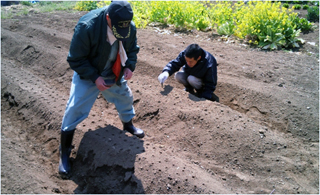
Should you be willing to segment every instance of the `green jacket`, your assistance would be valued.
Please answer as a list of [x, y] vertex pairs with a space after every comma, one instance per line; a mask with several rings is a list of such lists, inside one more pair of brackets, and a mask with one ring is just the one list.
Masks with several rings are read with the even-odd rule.
[[[74, 30], [74, 34], [71, 42], [68, 56], [67, 60], [72, 70], [76, 71], [80, 76], [81, 79], [90, 79], [93, 83], [99, 77], [109, 57], [111, 46], [107, 41], [107, 22], [106, 17], [108, 6], [101, 8], [97, 9], [90, 12], [81, 17]], [[123, 76], [123, 72], [124, 68], [129, 68], [133, 72], [135, 68], [137, 60], [137, 54], [139, 51], [139, 47], [137, 44], [136, 32], [136, 28], [133, 22], [131, 22], [131, 31], [130, 36], [127, 41], [122, 42], [128, 58], [125, 67], [122, 67], [121, 72], [119, 78]], [[117, 85], [121, 85], [118, 78]]]

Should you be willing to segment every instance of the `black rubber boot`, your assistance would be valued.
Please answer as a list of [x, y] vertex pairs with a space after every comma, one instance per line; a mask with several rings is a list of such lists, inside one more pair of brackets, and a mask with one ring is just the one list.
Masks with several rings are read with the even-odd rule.
[[214, 101], [219, 102], [219, 97], [213, 93], [212, 96], [211, 101]]
[[185, 91], [190, 93], [191, 94], [195, 94], [194, 89], [193, 87], [189, 85], [190, 86], [185, 86], [185, 90], [184, 88]]
[[59, 174], [66, 175], [68, 175], [70, 172], [71, 168], [70, 161], [69, 157], [71, 152], [71, 146], [73, 138], [74, 132], [76, 130], [72, 130], [70, 131], [61, 131], [61, 135], [60, 150], [59, 171]]
[[133, 122], [132, 124], [132, 120], [130, 120], [130, 121], [126, 123], [125, 122], [121, 122], [123, 123], [123, 130], [125, 130], [134, 135], [138, 137], [139, 138], [143, 138], [145, 136], [144, 131], [138, 128], [134, 127]]
[[197, 89], [194, 91], [196, 91], [194, 95], [200, 98], [202, 98], [202, 94], [203, 90], [201, 87], [201, 89]]

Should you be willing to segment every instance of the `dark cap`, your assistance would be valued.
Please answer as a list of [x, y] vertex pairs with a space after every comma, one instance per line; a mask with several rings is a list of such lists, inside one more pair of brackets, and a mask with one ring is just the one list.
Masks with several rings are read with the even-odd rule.
[[132, 9], [130, 5], [127, 1], [112, 1], [108, 8], [108, 13], [110, 20], [111, 18], [112, 31], [114, 35], [118, 40], [122, 41], [130, 37], [131, 30], [130, 25], [130, 23], [133, 17], [133, 13]]

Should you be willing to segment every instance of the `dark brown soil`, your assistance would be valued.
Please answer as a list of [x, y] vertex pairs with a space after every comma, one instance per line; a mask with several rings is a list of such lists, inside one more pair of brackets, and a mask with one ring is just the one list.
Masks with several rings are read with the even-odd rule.
[[[284, 50], [267, 51], [251, 48], [237, 40], [224, 41], [212, 32], [175, 32], [172, 28], [151, 27], [144, 29], [138, 29], [138, 43], [141, 48], [138, 58], [137, 68], [129, 84], [133, 92], [136, 115], [133, 123], [145, 131], [146, 136], [141, 140], [121, 130], [122, 126], [114, 106], [99, 96], [92, 109], [88, 118], [78, 126], [74, 137], [72, 157], [73, 161], [73, 175], [68, 179], [61, 178], [58, 173], [60, 126], [69, 93], [73, 71], [69, 68], [66, 59], [75, 24], [85, 12], [70, 13], [66, 12], [44, 13], [31, 12], [26, 16], [15, 16], [13, 19], [1, 19], [1, 193], [10, 194], [93, 193], [132, 193], [191, 194], [202, 193], [233, 194], [237, 193], [248, 194], [319, 194], [319, 34], [318, 27], [315, 31], [299, 36], [307, 41], [299, 50], [292, 52]], [[156, 79], [164, 66], [190, 43], [197, 43], [215, 56], [218, 62], [218, 84], [216, 93], [220, 98], [220, 103], [207, 101], [189, 94], [170, 76], [163, 89]]]

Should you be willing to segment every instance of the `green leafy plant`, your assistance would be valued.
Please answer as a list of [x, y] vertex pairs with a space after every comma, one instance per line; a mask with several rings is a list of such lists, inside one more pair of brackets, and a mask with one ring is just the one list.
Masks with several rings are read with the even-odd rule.
[[279, 48], [280, 47], [284, 46], [286, 42], [285, 41], [285, 36], [279, 32], [276, 31], [271, 25], [267, 26], [267, 33], [264, 35], [259, 36], [259, 39], [263, 41], [259, 42], [259, 47], [261, 47], [263, 49], [267, 49], [274, 50]]
[[98, 8], [97, 3], [99, 2], [95, 1], [81, 1], [77, 2], [77, 3], [75, 7], [76, 10], [83, 11], [90, 11], [94, 9]]
[[300, 29], [296, 30], [292, 29], [293, 28], [289, 28], [287, 29], [283, 32], [286, 40], [286, 42], [284, 46], [287, 48], [298, 48], [299, 46], [300, 39], [298, 39], [298, 37], [301, 31]]
[[307, 19], [312, 22], [315, 22], [319, 21], [319, 7], [315, 6], [311, 6], [313, 7], [309, 7], [308, 10]]
[[299, 21], [297, 23], [296, 21], [297, 29], [299, 29], [303, 32], [308, 32], [312, 30], [313, 28], [312, 22], [311, 24], [306, 18], [301, 18], [297, 20]]
[[301, 5], [300, 4], [296, 4], [291, 7], [296, 10], [297, 10], [301, 9]]
[[282, 6], [286, 8], [289, 8], [289, 4], [288, 3], [284, 3]]
[[303, 5], [302, 9], [305, 10], [306, 10], [310, 7], [307, 5]]
[[138, 1], [134, 1], [130, 2], [132, 6], [134, 12], [133, 21], [134, 21], [137, 28], [145, 28], [150, 20], [149, 18], [150, 14], [150, 7], [147, 7], [148, 4], [146, 2]]
[[[305, 19], [299, 18], [297, 14], [280, 2], [262, 1], [250, 1], [246, 3], [239, 1], [236, 4], [229, 1], [209, 1], [205, 2], [197, 1], [149, 1], [130, 1], [134, 12], [134, 16], [133, 20], [138, 28], [144, 28], [149, 24], [154, 22], [166, 25], [172, 25], [177, 28], [182, 29], [191, 29], [204, 30], [211, 29], [216, 30], [218, 34], [228, 36], [233, 35], [241, 39], [245, 39], [251, 44], [260, 46], [265, 49], [275, 49], [279, 47], [296, 47], [298, 32], [305, 32], [311, 30], [312, 24]], [[96, 7], [102, 7], [110, 4], [110, 1], [100, 1], [97, 3], [90, 1], [77, 2], [76, 9], [81, 10], [90, 10]], [[300, 2], [295, 4], [301, 6], [304, 2]], [[290, 0], [288, 4], [293, 2]]]
[[[202, 2], [198, 1], [149, 1], [130, 1], [130, 3], [134, 12], [134, 17], [133, 19], [137, 27], [145, 27], [149, 23], [155, 22], [159, 22], [165, 25], [173, 25], [178, 28], [205, 30], [210, 27], [210, 21], [208, 15], [207, 7]], [[104, 1], [100, 1], [97, 5], [101, 7], [109, 4]], [[80, 7], [85, 7], [81, 5]]]
[[244, 5], [244, 3], [242, 2], [237, 2], [239, 3], [235, 4], [236, 8], [233, 8], [231, 2], [217, 2], [219, 3], [214, 3], [210, 4], [210, 9], [208, 9], [208, 14], [211, 21], [211, 27], [218, 30], [221, 26], [227, 23], [229, 23], [229, 25], [233, 24], [234, 14], [234, 10]]
[[[236, 26], [235, 29], [235, 35], [241, 38], [245, 37], [249, 43], [252, 43], [257, 45], [264, 49], [271, 49], [273, 50], [279, 47], [286, 46], [287, 38], [291, 37], [288, 34], [298, 27], [294, 22], [297, 17], [297, 13], [290, 13], [290, 11], [283, 7], [281, 7], [281, 2], [277, 3], [263, 2], [257, 1], [259, 2], [249, 2], [247, 6], [244, 6], [239, 9], [235, 15]], [[291, 29], [292, 31], [288, 31], [285, 37], [284, 33], [286, 29]], [[254, 40], [250, 40], [253, 36]]]
[[233, 34], [234, 34], [234, 27], [235, 27], [233, 23], [231, 22], [225, 22], [225, 23], [220, 26], [219, 26], [217, 31], [219, 35], [225, 35], [229, 36]]

